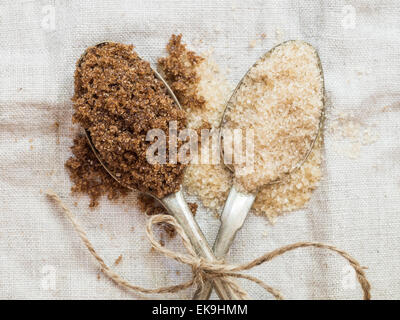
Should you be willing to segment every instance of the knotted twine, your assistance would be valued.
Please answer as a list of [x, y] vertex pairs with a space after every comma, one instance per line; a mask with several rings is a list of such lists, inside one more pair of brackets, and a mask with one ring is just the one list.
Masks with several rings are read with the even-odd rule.
[[[246, 279], [259, 285], [272, 295], [276, 300], [282, 300], [283, 296], [278, 290], [268, 285], [259, 279], [240, 272], [248, 270], [267, 262], [287, 252], [306, 247], [312, 247], [329, 250], [338, 254], [348, 261], [348, 262], [355, 271], [359, 283], [362, 289], [364, 300], [370, 300], [371, 296], [370, 292], [371, 286], [365, 275], [364, 269], [357, 260], [344, 251], [334, 246], [317, 242], [299, 242], [284, 246], [267, 253], [247, 263], [239, 265], [235, 265], [227, 264], [221, 260], [210, 261], [201, 257], [198, 257], [185, 232], [173, 216], [161, 214], [152, 216], [147, 222], [146, 231], [147, 237], [154, 249], [168, 257], [191, 267], [193, 276], [189, 281], [175, 285], [150, 289], [134, 285], [123, 278], [109, 267], [94, 249], [85, 232], [70, 209], [64, 204], [57, 194], [52, 191], [47, 191], [46, 194], [58, 204], [72, 224], [75, 230], [91, 254], [97, 261], [101, 268], [102, 272], [118, 285], [137, 293], [150, 294], [175, 293], [193, 286], [197, 285], [201, 287], [205, 281], [220, 277], [242, 299], [248, 299], [248, 294], [237, 285], [230, 277]], [[160, 242], [156, 240], [153, 231], [153, 226], [166, 223], [174, 227], [177, 233], [180, 237], [187, 253], [180, 253], [172, 251], [162, 246]]]

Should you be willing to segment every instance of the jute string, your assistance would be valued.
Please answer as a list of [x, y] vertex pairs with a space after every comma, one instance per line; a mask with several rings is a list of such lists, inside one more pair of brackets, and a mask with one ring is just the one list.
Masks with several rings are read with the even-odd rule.
[[[103, 273], [111, 279], [118, 285], [137, 293], [150, 294], [173, 293], [186, 289], [195, 285], [202, 286], [205, 281], [217, 278], [222, 278], [238, 295], [242, 299], [248, 298], [248, 294], [229, 278], [240, 278], [249, 280], [261, 286], [276, 299], [280, 300], [284, 298], [278, 290], [268, 285], [258, 278], [242, 273], [242, 272], [253, 268], [269, 261], [287, 252], [306, 247], [312, 247], [329, 250], [334, 252], [346, 259], [355, 271], [359, 283], [363, 292], [363, 298], [368, 301], [371, 297], [370, 291], [371, 287], [367, 279], [363, 268], [356, 259], [355, 259], [346, 252], [330, 245], [316, 242], [299, 242], [278, 248], [259, 257], [247, 263], [239, 265], [235, 265], [227, 264], [222, 261], [209, 261], [203, 258], [198, 257], [186, 234], [178, 223], [175, 218], [169, 215], [156, 215], [149, 218], [146, 228], [146, 234], [148, 239], [154, 248], [156, 250], [168, 257], [191, 267], [193, 275], [191, 280], [175, 285], [150, 289], [134, 285], [124, 279], [117, 273], [110, 268], [98, 254], [89, 240], [86, 233], [79, 223], [71, 211], [53, 191], [47, 191], [46, 194], [58, 204], [63, 210], [86, 247], [99, 264]], [[175, 228], [182, 241], [182, 242], [188, 253], [180, 253], [172, 251], [164, 247], [157, 241], [153, 232], [153, 226], [164, 223], [169, 224]]]

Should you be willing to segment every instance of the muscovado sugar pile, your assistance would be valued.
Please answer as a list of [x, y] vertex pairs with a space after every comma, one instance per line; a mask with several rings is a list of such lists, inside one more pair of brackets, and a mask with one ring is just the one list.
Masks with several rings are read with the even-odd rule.
[[[139, 58], [132, 46], [115, 43], [105, 43], [87, 49], [83, 57], [78, 61], [75, 76], [75, 94], [73, 98], [75, 112], [73, 116], [73, 121], [79, 123], [89, 132], [94, 145], [98, 151], [102, 160], [124, 186], [153, 194], [161, 198], [179, 189], [183, 175], [184, 165], [180, 163], [172, 164], [168, 163], [168, 130], [170, 121], [176, 121], [178, 130], [182, 130], [186, 125], [186, 113], [178, 107], [170, 96], [161, 80], [157, 79], [148, 62]], [[82, 167], [78, 164], [85, 162], [87, 154], [80, 147], [83, 142], [77, 140], [73, 150], [75, 157], [67, 162], [67, 166], [75, 183], [75, 191], [91, 191], [92, 205], [102, 192], [107, 192], [111, 198], [124, 192], [113, 192], [115, 184], [109, 185], [110, 179], [100, 179], [98, 186], [86, 186], [89, 180], [92, 185], [94, 180], [104, 177], [104, 174], [82, 176]], [[166, 135], [166, 164], [155, 163], [151, 164], [147, 161], [146, 152], [152, 143], [146, 140], [147, 132], [152, 129], [162, 129]], [[100, 185], [107, 183], [110, 188]], [[92, 173], [100, 171], [96, 167]]]
[[86, 136], [80, 135], [74, 139], [74, 144], [71, 148], [73, 156], [68, 159], [65, 165], [70, 174], [70, 177], [74, 185], [72, 187], [72, 192], [79, 193], [88, 194], [90, 198], [90, 207], [96, 207], [101, 196], [106, 194], [109, 200], [117, 199], [121, 196], [129, 193], [130, 189], [125, 188], [112, 177], [109, 174], [103, 167], [97, 159], [89, 145]]

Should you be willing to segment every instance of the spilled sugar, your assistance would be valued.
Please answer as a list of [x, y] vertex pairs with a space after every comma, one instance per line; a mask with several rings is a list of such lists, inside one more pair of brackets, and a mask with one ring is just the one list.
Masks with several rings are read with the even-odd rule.
[[344, 112], [340, 112], [332, 115], [331, 121], [329, 121], [328, 132], [333, 139], [334, 143], [333, 146], [333, 150], [338, 154], [354, 160], [360, 157], [362, 149], [365, 146], [371, 145], [377, 141], [379, 137], [376, 131], [372, 128], [360, 121], [349, 113]]

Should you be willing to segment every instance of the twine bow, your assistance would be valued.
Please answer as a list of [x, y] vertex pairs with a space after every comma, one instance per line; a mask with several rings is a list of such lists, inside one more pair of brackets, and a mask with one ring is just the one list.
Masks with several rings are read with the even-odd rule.
[[[330, 245], [316, 242], [299, 242], [278, 248], [259, 257], [247, 263], [239, 265], [226, 264], [223, 260], [210, 261], [204, 258], [198, 257], [186, 234], [174, 217], [167, 215], [156, 215], [149, 218], [146, 228], [146, 234], [154, 249], [168, 257], [191, 267], [193, 276], [189, 281], [175, 285], [150, 289], [134, 285], [124, 279], [118, 274], [110, 268], [98, 254], [87, 237], [86, 233], [80, 225], [71, 211], [52, 190], [45, 193], [56, 202], [61, 207], [88, 250], [101, 266], [101, 270], [105, 274], [117, 284], [127, 289], [138, 293], [149, 294], [174, 293], [186, 289], [195, 285], [202, 286], [205, 281], [217, 278], [222, 278], [242, 300], [248, 298], [247, 292], [240, 288], [232, 278], [240, 278], [249, 280], [261, 286], [277, 300], [283, 299], [282, 294], [276, 289], [268, 285], [258, 278], [242, 273], [264, 263], [268, 262], [277, 257], [287, 252], [301, 248], [312, 247], [329, 250], [334, 252], [346, 259], [355, 271], [359, 283], [362, 289], [364, 299], [368, 301], [371, 297], [370, 291], [371, 287], [366, 277], [363, 267], [351, 256], [346, 252]], [[167, 223], [174, 227], [181, 238], [183, 244], [186, 249], [187, 253], [183, 253], [175, 252], [164, 247], [157, 241], [153, 232], [153, 226], [163, 223]]]

